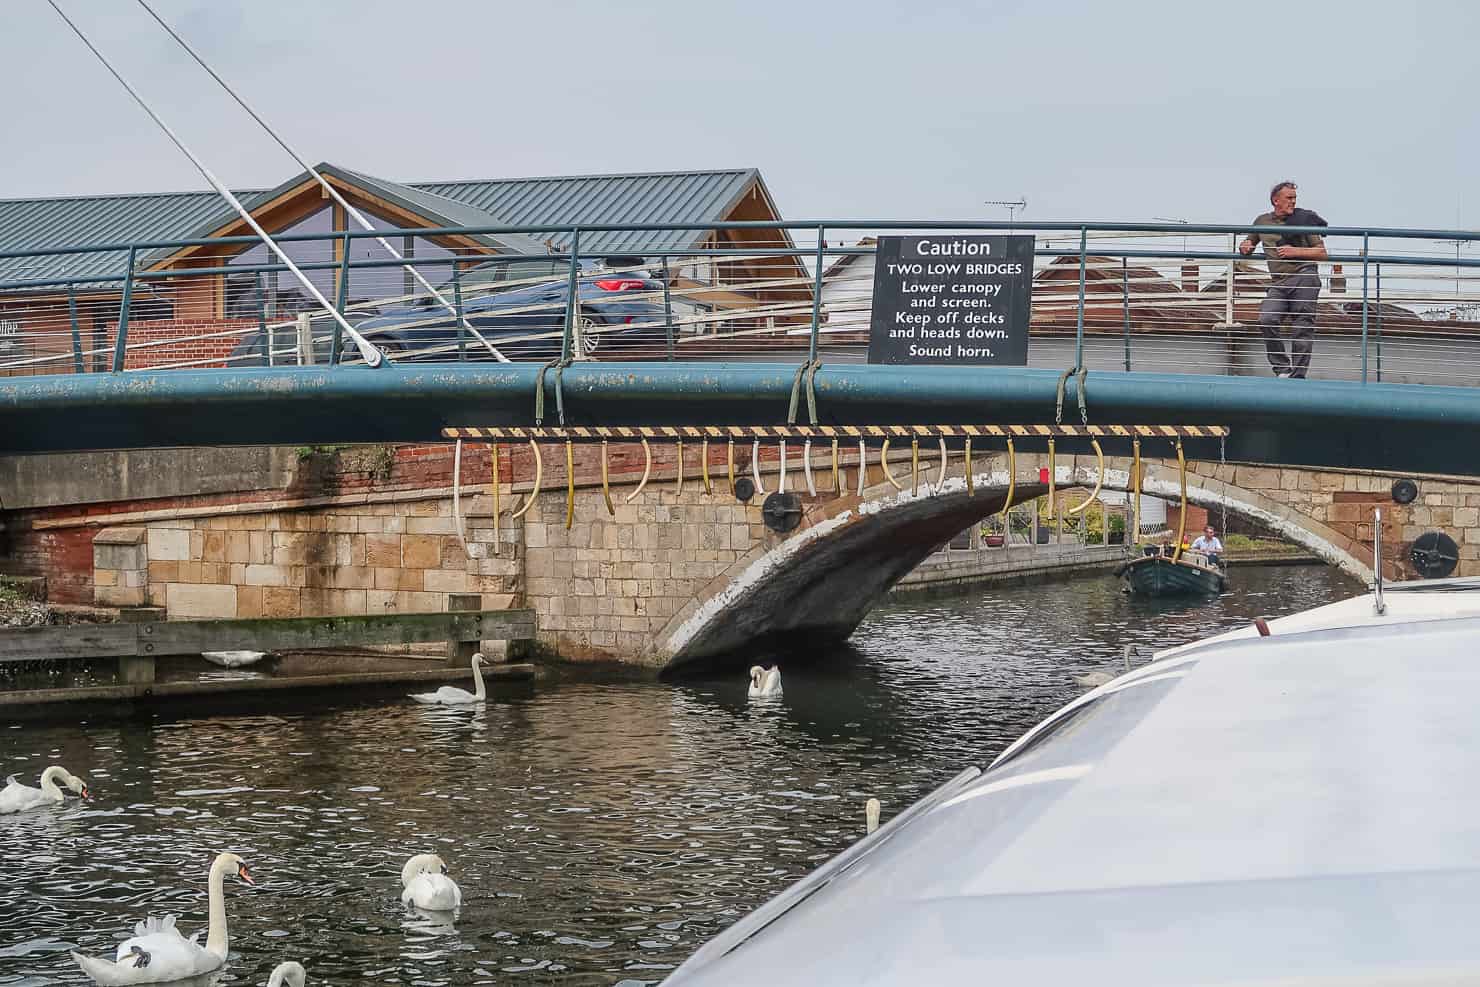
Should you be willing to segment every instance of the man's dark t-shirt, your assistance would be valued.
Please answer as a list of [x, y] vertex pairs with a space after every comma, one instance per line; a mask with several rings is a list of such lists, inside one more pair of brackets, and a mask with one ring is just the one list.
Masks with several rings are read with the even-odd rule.
[[[1275, 249], [1281, 245], [1301, 247], [1313, 247], [1322, 245], [1322, 238], [1314, 234], [1279, 234], [1268, 232], [1260, 232], [1257, 237], [1263, 249], [1269, 272], [1277, 283], [1292, 275], [1302, 273], [1317, 273], [1317, 264], [1308, 260], [1280, 260]], [[1253, 225], [1260, 226], [1274, 225], [1321, 226], [1327, 225], [1320, 216], [1309, 210], [1297, 210], [1284, 220], [1272, 212], [1263, 213], [1253, 221]]]

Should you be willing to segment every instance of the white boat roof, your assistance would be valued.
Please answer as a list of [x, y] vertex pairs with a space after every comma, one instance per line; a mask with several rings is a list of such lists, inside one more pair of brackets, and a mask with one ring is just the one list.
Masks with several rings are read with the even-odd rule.
[[[1473, 782], [1480, 755], [1480, 618], [1416, 619], [1301, 631], [1213, 641], [1134, 671], [1072, 702], [1009, 748], [985, 774], [958, 778], [713, 940], [669, 979], [668, 984], [1011, 984], [1260, 985], [1480, 983], [1480, 939], [1474, 917], [1480, 904], [1480, 790]], [[1388, 592], [1390, 614], [1404, 594]]]
[[[1325, 628], [1376, 625], [1480, 615], [1480, 577], [1459, 577], [1450, 579], [1406, 581], [1384, 584], [1384, 613], [1379, 615], [1375, 609], [1375, 597], [1370, 593], [1267, 621], [1271, 634], [1295, 633]], [[1157, 652], [1155, 658], [1159, 660], [1202, 647], [1211, 642], [1259, 636], [1256, 625], [1250, 624], [1189, 644]]]

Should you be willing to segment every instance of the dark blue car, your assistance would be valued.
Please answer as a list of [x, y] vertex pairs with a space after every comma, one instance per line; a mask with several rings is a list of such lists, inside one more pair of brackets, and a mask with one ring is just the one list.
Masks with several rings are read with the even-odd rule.
[[[561, 258], [507, 257], [486, 262], [459, 274], [464, 318], [487, 342], [511, 359], [550, 359], [561, 353], [569, 292], [569, 262]], [[627, 355], [661, 345], [665, 339], [665, 311], [662, 301], [662, 282], [640, 273], [596, 271], [584, 264], [577, 282], [578, 313], [576, 327], [585, 356]], [[457, 361], [460, 349], [468, 361], [497, 359], [469, 332], [460, 329], [457, 318], [433, 297], [421, 297], [407, 304], [384, 308], [355, 327], [395, 361]], [[449, 302], [455, 297], [452, 282], [437, 287]]]
[[[449, 303], [460, 289], [464, 317], [488, 343], [510, 360], [549, 359], [560, 356], [566, 319], [570, 261], [561, 257], [513, 256], [492, 259], [459, 273], [456, 287], [450, 280], [437, 288]], [[642, 272], [599, 270], [583, 262], [578, 283], [578, 329], [583, 353], [589, 357], [637, 357], [661, 355], [665, 350], [667, 334], [661, 282]], [[460, 359], [486, 361], [498, 359], [470, 332], [461, 328], [454, 314], [430, 295], [369, 310], [358, 304], [346, 313], [351, 324], [396, 362], [455, 362]], [[247, 335], [230, 358], [233, 366], [269, 365], [266, 341], [261, 331]], [[333, 325], [321, 314], [314, 318], [314, 363], [329, 363]], [[294, 331], [290, 326], [275, 331], [273, 348], [277, 363], [293, 363]], [[607, 258], [608, 267], [641, 268], [641, 258]], [[342, 359], [357, 360], [356, 347], [346, 342]], [[256, 310], [253, 298], [247, 298], [239, 315]]]

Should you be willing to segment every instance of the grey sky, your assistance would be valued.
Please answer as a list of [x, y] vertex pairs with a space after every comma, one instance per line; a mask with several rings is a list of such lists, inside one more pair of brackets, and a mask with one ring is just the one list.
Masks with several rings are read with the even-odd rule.
[[[1476, 174], [1479, 6], [1472, 3], [1029, 3], [810, 2], [513, 3], [460, 0], [158, 0], [157, 7], [305, 155], [401, 181], [743, 166], [758, 166], [787, 218], [1004, 218], [981, 200], [1027, 196], [1026, 220], [1158, 217], [1245, 222], [1261, 209], [1271, 181], [1293, 176], [1307, 204], [1335, 223], [1422, 226], [1480, 226]], [[203, 182], [41, 0], [6, 0], [0, 51], [8, 89], [5, 151], [0, 156], [0, 197], [198, 189]], [[273, 186], [297, 169], [130, 0], [58, 0], [185, 139], [233, 187]]]

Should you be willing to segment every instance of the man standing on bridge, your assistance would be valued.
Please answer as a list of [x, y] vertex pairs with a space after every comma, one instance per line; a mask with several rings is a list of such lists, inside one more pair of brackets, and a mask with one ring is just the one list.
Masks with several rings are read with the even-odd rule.
[[[1268, 359], [1277, 377], [1305, 378], [1311, 358], [1317, 300], [1320, 284], [1317, 262], [1328, 258], [1323, 238], [1314, 234], [1281, 234], [1273, 232], [1251, 233], [1238, 246], [1242, 254], [1249, 256], [1257, 245], [1262, 245], [1271, 280], [1266, 297], [1260, 308], [1260, 321]], [[1269, 196], [1273, 209], [1257, 217], [1253, 225], [1327, 226], [1327, 222], [1314, 211], [1296, 208], [1297, 186], [1292, 181], [1282, 181], [1274, 186]], [[1288, 355], [1283, 340], [1286, 321], [1290, 343]]]

